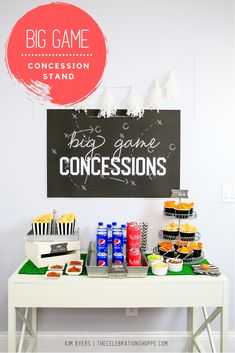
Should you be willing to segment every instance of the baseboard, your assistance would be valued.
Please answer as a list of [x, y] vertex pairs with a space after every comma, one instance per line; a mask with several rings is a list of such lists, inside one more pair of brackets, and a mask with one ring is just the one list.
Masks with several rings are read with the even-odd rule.
[[[86, 332], [82, 333], [70, 332], [38, 332], [38, 352], [96, 352], [94, 353], [103, 352], [161, 352], [165, 353], [174, 352], [189, 352], [189, 336], [187, 332], [152, 332], [148, 333], [144, 332], [111, 333], [98, 332], [90, 333]], [[2, 332], [0, 335], [0, 352], [7, 352], [7, 333]], [[228, 352], [235, 352], [235, 332], [230, 332], [229, 335], [228, 348]], [[209, 344], [208, 339], [206, 334], [201, 334], [201, 341], [207, 353], [211, 351]], [[219, 332], [215, 332], [213, 335], [217, 350], [219, 353]]]

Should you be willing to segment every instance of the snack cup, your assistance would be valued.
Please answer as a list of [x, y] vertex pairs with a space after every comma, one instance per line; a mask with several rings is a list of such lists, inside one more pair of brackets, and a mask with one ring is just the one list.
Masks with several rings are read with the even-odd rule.
[[85, 261], [78, 259], [77, 260], [73, 260], [69, 261], [68, 266], [78, 266], [82, 267], [83, 266], [83, 262]]
[[47, 271], [45, 275], [45, 278], [48, 279], [54, 280], [58, 279], [63, 275], [63, 271], [56, 271], [52, 270], [54, 271]]
[[66, 223], [59, 222], [55, 223], [57, 224], [57, 234], [60, 235], [70, 235], [74, 234], [75, 226], [75, 220], [72, 222], [64, 222]]
[[51, 234], [51, 229], [52, 221], [48, 221], [50, 222], [38, 222], [32, 223], [32, 228], [34, 236], [35, 235], [46, 235]]
[[51, 264], [53, 265], [49, 265], [48, 270], [49, 271], [63, 271], [65, 266], [64, 264]]
[[173, 246], [171, 249], [167, 250], [163, 248], [159, 248], [159, 251], [160, 255], [169, 257], [173, 258], [175, 255], [175, 250]]
[[[82, 266], [67, 266], [66, 270], [66, 274], [72, 276], [77, 276], [81, 274], [82, 272]], [[75, 270], [72, 270], [73, 269]]]
[[171, 207], [172, 208], [166, 207], [164, 207], [164, 211], [166, 214], [173, 215], [175, 214], [175, 209]]
[[200, 257], [202, 252], [202, 249], [193, 249], [193, 257]]
[[190, 214], [190, 209], [176, 209], [175, 212], [176, 218], [189, 218]]
[[190, 238], [194, 238], [195, 236], [195, 232], [180, 232], [180, 237], [183, 238], [185, 237], [188, 238], [186, 237]]
[[163, 235], [174, 237], [176, 238], [179, 234], [179, 230], [170, 230], [172, 231], [168, 230], [164, 230], [163, 228]]
[[163, 276], [167, 274], [168, 268], [168, 264], [164, 263], [156, 263], [152, 265], [152, 270], [153, 274], [157, 275], [158, 276]]
[[167, 259], [166, 262], [168, 265], [169, 272], [170, 271], [174, 272], [178, 272], [182, 271], [183, 267], [183, 261], [180, 259]]
[[153, 263], [159, 263], [163, 262], [163, 256], [154, 254], [150, 254], [152, 255], [147, 256], [149, 266], [152, 266]]
[[191, 248], [190, 251], [186, 253], [187, 252], [183, 253], [185, 252], [179, 252], [181, 251], [177, 250], [178, 256], [176, 256], [180, 259], [183, 259], [192, 257], [193, 251]]

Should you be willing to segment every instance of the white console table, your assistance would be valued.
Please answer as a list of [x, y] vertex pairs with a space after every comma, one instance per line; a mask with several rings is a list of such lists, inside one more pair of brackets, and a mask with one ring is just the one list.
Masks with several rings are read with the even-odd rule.
[[[204, 352], [199, 336], [203, 331], [207, 330], [212, 352], [216, 350], [210, 323], [220, 314], [220, 352], [226, 352], [226, 348], [228, 332], [228, 279], [223, 275], [218, 277], [202, 276], [166, 276], [162, 277], [150, 276], [143, 278], [128, 278], [122, 279], [100, 278], [90, 278], [86, 276], [64, 276], [58, 280], [51, 280], [39, 275], [19, 275], [18, 271], [23, 265], [22, 263], [9, 280], [8, 295], [8, 352], [21, 352], [26, 330], [30, 333], [32, 338], [27, 351], [35, 351], [37, 346], [37, 308], [160, 308], [171, 308], [180, 307], [189, 308], [191, 326], [189, 330], [191, 338], [191, 351]], [[22, 329], [20, 338], [19, 347], [16, 347], [16, 321], [18, 317], [22, 322]], [[202, 307], [204, 322], [199, 328], [196, 318], [196, 311]], [[206, 307], [214, 307], [213, 312], [208, 316]], [[31, 321], [27, 320], [30, 314], [32, 315]]]

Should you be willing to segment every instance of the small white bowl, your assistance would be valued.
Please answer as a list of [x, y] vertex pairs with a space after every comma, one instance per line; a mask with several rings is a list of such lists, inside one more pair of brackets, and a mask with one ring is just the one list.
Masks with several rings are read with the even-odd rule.
[[154, 255], [152, 254], [147, 257], [149, 266], [152, 266], [153, 263], [159, 263], [163, 262], [163, 256], [154, 254], [156, 258], [155, 259], [151, 259], [150, 256]]
[[[46, 280], [47, 279], [56, 280], [60, 278], [63, 274], [63, 271], [56, 271], [52, 270], [54, 271], [47, 271], [45, 275]], [[51, 272], [56, 273], [57, 276], [51, 276], [53, 277], [48, 276], [49, 272], [50, 274]]]
[[[66, 274], [72, 276], [77, 276], [81, 274], [82, 272], [82, 266], [67, 266], [66, 270]], [[72, 268], [74, 268], [78, 269], [79, 272], [72, 272], [68, 271]]]
[[163, 263], [156, 263], [152, 265], [152, 270], [153, 274], [160, 276], [163, 276], [167, 274], [168, 268], [168, 264], [161, 262]]
[[[179, 259], [167, 259], [166, 262], [168, 265], [169, 272], [170, 271], [174, 272], [178, 272], [182, 271], [183, 267], [183, 260]], [[178, 263], [173, 263], [173, 262], [177, 262]]]

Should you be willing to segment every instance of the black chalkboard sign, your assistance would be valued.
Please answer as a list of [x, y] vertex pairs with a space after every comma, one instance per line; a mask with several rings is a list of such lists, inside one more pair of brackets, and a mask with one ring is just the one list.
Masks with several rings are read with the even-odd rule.
[[159, 114], [155, 111], [145, 110], [143, 117], [139, 119], [127, 117], [124, 110], [117, 111], [117, 116], [110, 118], [97, 118], [98, 110], [88, 110], [86, 115], [84, 111], [64, 109], [65, 110], [47, 110], [47, 191], [48, 197], [126, 197], [163, 198], [171, 196], [171, 189], [180, 189], [180, 110], [162, 110]]

